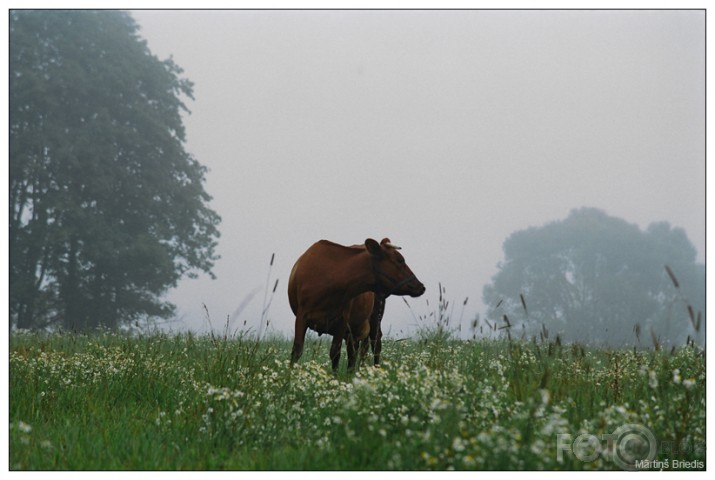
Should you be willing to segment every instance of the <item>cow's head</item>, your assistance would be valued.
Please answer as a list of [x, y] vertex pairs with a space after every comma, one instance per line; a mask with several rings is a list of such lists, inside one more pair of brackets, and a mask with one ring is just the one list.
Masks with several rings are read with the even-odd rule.
[[425, 286], [420, 282], [407, 265], [403, 256], [397, 251], [401, 248], [391, 244], [389, 238], [385, 238], [379, 243], [373, 239], [366, 239], [365, 246], [370, 255], [377, 286], [375, 292], [384, 295], [408, 295], [416, 298], [425, 292]]

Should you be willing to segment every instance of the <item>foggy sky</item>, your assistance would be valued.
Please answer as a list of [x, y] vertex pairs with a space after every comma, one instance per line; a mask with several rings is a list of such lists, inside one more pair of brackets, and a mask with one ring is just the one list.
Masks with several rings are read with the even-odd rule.
[[[152, 52], [162, 59], [172, 56], [195, 84], [195, 99], [185, 120], [188, 150], [208, 169], [206, 189], [214, 198], [211, 205], [223, 218], [215, 279], [184, 280], [167, 297], [178, 306], [178, 320], [171, 329], [202, 331], [208, 327], [201, 304], [205, 302], [217, 331], [243, 302], [255, 295], [230, 325], [232, 331], [244, 324], [257, 329], [271, 254], [276, 254], [269, 287], [277, 277], [280, 283], [269, 312], [272, 330], [291, 335], [294, 318], [287, 303], [287, 278], [294, 261], [311, 243], [324, 238], [348, 245], [386, 236], [402, 248], [408, 264], [428, 289], [424, 297], [409, 300], [417, 316], [436, 307], [438, 281], [444, 285], [458, 315], [467, 296], [464, 324], [483, 308], [480, 294], [503, 258], [502, 243], [514, 231], [565, 218], [574, 207], [595, 207], [643, 227], [660, 220], [685, 229], [703, 262], [705, 243], [705, 13], [699, 11], [132, 11]], [[418, 326], [402, 300], [393, 296], [388, 301], [382, 330], [401, 337]]]

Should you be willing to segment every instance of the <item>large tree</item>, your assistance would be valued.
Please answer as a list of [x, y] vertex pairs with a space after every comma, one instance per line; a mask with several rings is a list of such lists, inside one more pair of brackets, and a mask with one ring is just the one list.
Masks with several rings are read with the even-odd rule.
[[[513, 233], [503, 244], [505, 257], [491, 283], [484, 288], [483, 296], [485, 303], [490, 306], [487, 317], [506, 328], [508, 319], [513, 335], [523, 332], [537, 336], [545, 331], [572, 341], [588, 341], [618, 345], [636, 343], [651, 344], [653, 333], [658, 341], [685, 342], [688, 335], [699, 338], [703, 325], [696, 332], [697, 311], [703, 309], [705, 298], [704, 265], [696, 263], [696, 251], [682, 229], [672, 227], [667, 223], [653, 223], [645, 231], [620, 219], [609, 216], [599, 210], [585, 208], [573, 211], [565, 220]], [[669, 275], [666, 264], [674, 278]]]
[[10, 170], [9, 183], [10, 301], [11, 327], [36, 328], [54, 324], [81, 331], [101, 325], [111, 327], [140, 318], [171, 315], [174, 307], [161, 298], [183, 275], [212, 271], [220, 218], [208, 205], [211, 198], [203, 188], [205, 168], [185, 150], [185, 134], [181, 114], [188, 111], [183, 101], [192, 98], [192, 84], [173, 61], [156, 59], [138, 33], [138, 27], [129, 14], [117, 11], [10, 11]]

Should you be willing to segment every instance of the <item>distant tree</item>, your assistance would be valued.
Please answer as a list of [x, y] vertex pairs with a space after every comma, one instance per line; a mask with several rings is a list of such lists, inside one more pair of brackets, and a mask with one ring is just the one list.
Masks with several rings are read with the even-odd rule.
[[195, 275], [197, 271], [210, 272], [214, 262], [220, 217], [207, 206], [211, 198], [203, 188], [205, 168], [184, 149], [185, 135], [181, 113], [187, 110], [181, 98], [192, 98], [192, 82], [179, 76], [184, 72], [171, 60], [161, 61], [151, 54], [130, 14], [117, 11], [44, 11], [18, 10], [10, 11], [10, 116], [9, 185], [10, 303], [11, 327], [34, 328], [56, 325], [81, 331], [99, 326], [115, 327], [121, 323], [154, 316], [169, 317], [174, 307], [160, 298], [184, 274]]
[[[696, 251], [681, 228], [673, 228], [667, 223], [654, 223], [644, 231], [620, 219], [609, 216], [599, 210], [586, 208], [573, 211], [565, 220], [513, 233], [504, 243], [505, 260], [498, 265], [499, 270], [482, 292], [485, 303], [491, 307], [486, 317], [506, 327], [505, 314], [511, 325], [511, 335], [539, 336], [545, 330], [552, 338], [559, 333], [564, 340], [597, 342], [615, 345], [635, 343], [651, 344], [651, 328], [659, 341], [684, 342], [689, 334], [692, 338], [699, 335], [689, 317], [687, 305], [691, 305], [695, 314], [704, 307], [705, 295], [704, 265], [696, 263]], [[664, 266], [669, 266], [679, 284], [677, 289]]]

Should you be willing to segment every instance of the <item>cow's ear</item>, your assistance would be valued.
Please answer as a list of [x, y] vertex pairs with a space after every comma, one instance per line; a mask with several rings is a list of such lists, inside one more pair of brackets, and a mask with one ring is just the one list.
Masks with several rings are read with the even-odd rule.
[[368, 251], [373, 257], [377, 258], [381, 258], [383, 254], [380, 245], [373, 239], [369, 238], [365, 240], [365, 245]]
[[391, 243], [390, 239], [386, 237], [387, 238], [383, 238], [381, 242], [381, 245], [387, 245], [391, 244]]

